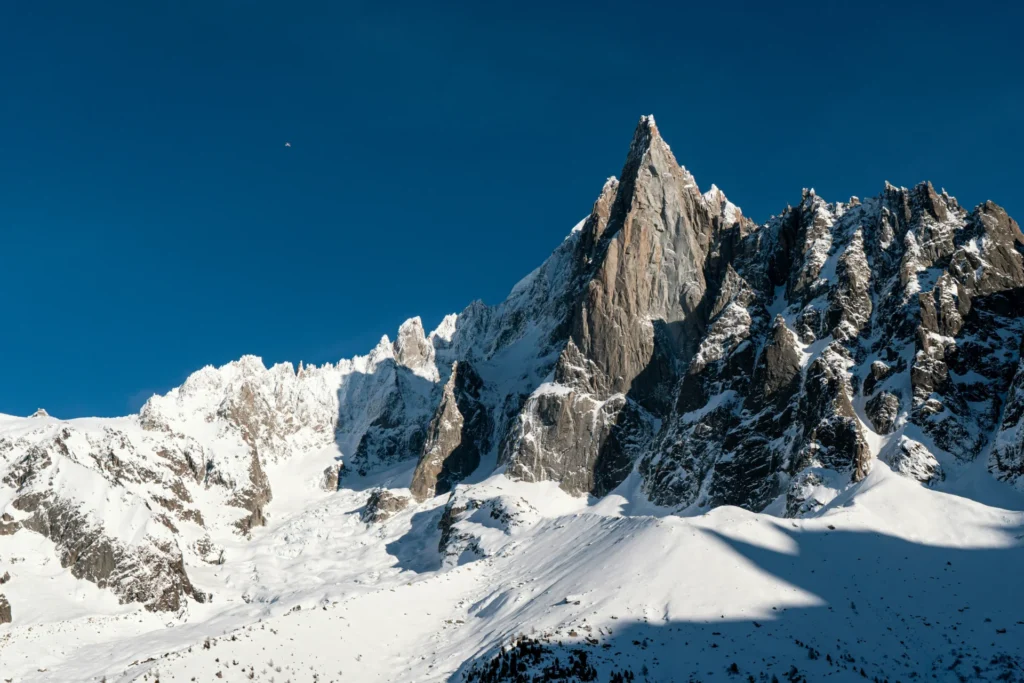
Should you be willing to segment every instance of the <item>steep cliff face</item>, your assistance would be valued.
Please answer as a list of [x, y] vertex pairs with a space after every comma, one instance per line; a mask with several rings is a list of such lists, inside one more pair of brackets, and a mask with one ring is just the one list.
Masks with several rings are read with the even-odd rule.
[[713, 315], [704, 341], [715, 364], [704, 363], [702, 353], [688, 366], [674, 414], [641, 466], [650, 497], [669, 506], [705, 508], [728, 502], [758, 510], [784, 493], [790, 515], [818, 508], [848, 482], [861, 479], [879, 455], [910, 476], [934, 483], [945, 469], [978, 458], [989, 448], [1019, 355], [1021, 238], [1019, 228], [990, 202], [969, 213], [926, 183], [909, 190], [888, 186], [878, 198], [829, 205], [808, 190], [798, 206], [736, 238], [723, 291], [733, 306]]
[[639, 403], [656, 409], [665, 404], [676, 362], [691, 356], [702, 327], [696, 312], [706, 291], [703, 264], [714, 223], [691, 175], [678, 165], [651, 117], [643, 117], [636, 131], [606, 224], [591, 220], [584, 227], [587, 241], [595, 244], [584, 290], [574, 309], [571, 339], [580, 352], [594, 364], [605, 380], [602, 393], [632, 394]]
[[450, 491], [456, 483], [470, 475], [479, 467], [482, 455], [489, 450], [492, 428], [489, 411], [482, 401], [483, 382], [468, 360], [454, 363], [449, 378], [444, 387], [440, 403], [428, 427], [422, 454], [414, 472], [410, 488], [417, 500], [423, 500]]
[[649, 442], [656, 420], [670, 406], [681, 367], [694, 353], [706, 319], [704, 264], [711, 240], [721, 223], [709, 202], [701, 196], [691, 175], [677, 163], [667, 144], [662, 140], [652, 117], [643, 117], [636, 131], [620, 181], [607, 183], [581, 231], [568, 340], [562, 349], [551, 380], [532, 393], [515, 423], [503, 455], [512, 476], [530, 480], [555, 479], [569, 492], [602, 495], [624, 481], [641, 449]]
[[806, 189], [799, 203], [760, 227], [747, 220], [717, 187], [701, 196], [692, 177], [677, 164], [649, 118], [640, 121], [619, 183], [608, 183], [581, 231], [570, 333], [550, 377], [527, 398], [504, 441], [509, 475], [527, 480], [555, 479], [569, 492], [602, 495], [622, 482], [636, 464], [651, 501], [677, 509], [704, 509], [728, 503], [760, 510], [777, 500], [780, 511], [798, 515], [820, 507], [844, 487], [865, 477], [875, 456], [923, 482], [938, 483], [947, 471], [980, 457], [991, 457], [995, 475], [1019, 483], [1015, 393], [1007, 394], [1017, 365], [1022, 329], [1022, 237], [1019, 227], [990, 201], [969, 212], [926, 182], [909, 190], [888, 185], [879, 197], [832, 204]]

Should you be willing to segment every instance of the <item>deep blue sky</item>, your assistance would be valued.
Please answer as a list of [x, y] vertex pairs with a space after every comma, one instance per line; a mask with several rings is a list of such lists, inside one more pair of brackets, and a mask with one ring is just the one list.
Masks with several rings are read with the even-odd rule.
[[0, 412], [26, 414], [41, 406], [58, 416], [125, 414], [206, 363], [221, 364], [249, 352], [277, 360], [322, 362], [364, 352], [407, 317], [421, 314], [429, 328], [476, 297], [493, 304], [544, 258], [590, 207], [606, 177], [619, 172], [637, 117], [653, 112], [666, 139], [703, 188], [715, 182], [755, 220], [764, 220], [812, 186], [828, 200], [878, 193], [884, 180], [907, 186], [928, 177], [970, 205], [991, 198], [1024, 217], [1022, 11], [1010, 2], [561, 3], [279, 2], [34, 2], [0, 2], [0, 223], [3, 233]]

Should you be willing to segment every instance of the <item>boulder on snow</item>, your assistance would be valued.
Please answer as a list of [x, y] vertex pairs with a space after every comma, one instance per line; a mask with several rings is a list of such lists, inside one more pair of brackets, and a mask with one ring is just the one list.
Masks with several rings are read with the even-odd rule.
[[3, 513], [0, 517], [0, 536], [12, 535], [21, 528], [20, 523], [16, 522], [12, 516], [8, 513]]
[[385, 521], [398, 512], [406, 508], [410, 501], [408, 497], [397, 495], [386, 489], [375, 489], [370, 495], [361, 516], [362, 521], [369, 523], [377, 523]]
[[332, 464], [324, 469], [321, 484], [321, 486], [324, 490], [333, 492], [337, 490], [339, 486], [340, 464]]
[[880, 459], [887, 463], [895, 472], [916, 479], [922, 483], [929, 484], [945, 478], [940, 465], [932, 453], [921, 443], [901, 435], [899, 440], [884, 450], [880, 455]]

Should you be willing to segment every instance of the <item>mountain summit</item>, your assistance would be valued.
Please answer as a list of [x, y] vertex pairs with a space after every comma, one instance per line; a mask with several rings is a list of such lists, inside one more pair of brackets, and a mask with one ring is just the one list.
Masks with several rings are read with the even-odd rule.
[[[387, 336], [367, 355], [322, 366], [265, 365], [255, 356], [192, 374], [182, 386], [148, 401], [138, 415], [117, 419], [56, 420], [40, 410], [31, 418], [0, 418], [0, 564], [10, 556], [6, 542], [54, 555], [63, 569], [120, 601], [186, 617], [192, 606], [235, 594], [244, 604], [275, 601], [263, 561], [248, 549], [280, 519], [307, 532], [317, 503], [344, 495], [367, 501], [361, 518], [383, 525], [392, 515], [431, 516], [440, 536], [408, 566], [446, 568], [488, 553], [488, 536], [466, 521], [486, 510], [490, 532], [508, 535], [546, 515], [525, 497], [494, 493], [493, 478], [592, 506], [613, 492], [630, 509], [689, 516], [727, 505], [794, 519], [812, 517], [852, 493], [877, 468], [892, 470], [917, 486], [959, 492], [1024, 490], [1024, 237], [1017, 223], [991, 201], [968, 210], [927, 182], [908, 189], [885, 184], [878, 196], [830, 204], [810, 189], [765, 224], [754, 224], [714, 185], [704, 194], [661, 137], [652, 116], [641, 117], [619, 178], [606, 181], [589, 213], [542, 264], [494, 307], [476, 301], [428, 334], [418, 317], [402, 323], [394, 343]], [[13, 622], [34, 610], [16, 578], [0, 598]], [[253, 584], [219, 583], [220, 566], [247, 562]], [[408, 541], [394, 540], [388, 553], [408, 550]]]

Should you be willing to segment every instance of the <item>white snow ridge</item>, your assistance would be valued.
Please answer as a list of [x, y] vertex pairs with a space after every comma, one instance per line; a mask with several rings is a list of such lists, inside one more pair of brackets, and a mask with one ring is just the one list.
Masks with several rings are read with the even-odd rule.
[[256, 356], [194, 372], [181, 387], [149, 400], [138, 415], [112, 419], [0, 416], [0, 681], [34, 681], [510, 681], [1024, 681], [1024, 259], [1024, 235], [1002, 209], [989, 202], [969, 211], [925, 183], [909, 190], [886, 184], [877, 197], [830, 204], [812, 192], [763, 225], [753, 224], [715, 185], [703, 194], [663, 141], [652, 117], [643, 117], [620, 175], [606, 181], [589, 215], [497, 306], [475, 302], [428, 334], [419, 317], [407, 321], [366, 355], [323, 366], [266, 365]]

